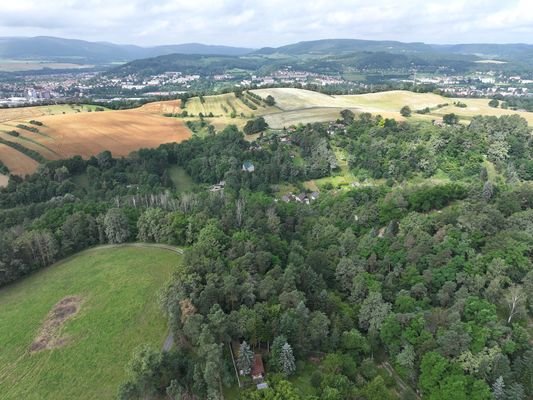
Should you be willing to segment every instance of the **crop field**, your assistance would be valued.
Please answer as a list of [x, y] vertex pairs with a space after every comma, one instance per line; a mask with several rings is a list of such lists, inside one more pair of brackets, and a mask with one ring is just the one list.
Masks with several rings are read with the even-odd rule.
[[4, 144], [0, 143], [0, 159], [8, 168], [12, 174], [22, 176], [33, 173], [37, 168], [39, 164], [34, 160], [22, 153]]
[[[306, 90], [290, 88], [255, 89], [253, 92], [264, 98], [270, 94], [275, 98], [276, 104], [282, 111], [275, 114], [267, 112], [263, 114], [268, 123], [274, 128], [280, 128], [299, 122], [304, 123], [333, 120], [339, 117], [338, 111], [345, 109], [350, 109], [355, 112], [368, 112], [399, 120], [405, 120], [399, 112], [402, 107], [407, 105], [413, 110], [412, 118], [425, 120], [440, 119], [445, 114], [453, 112], [459, 116], [464, 123], [476, 115], [492, 115], [496, 116], [518, 114], [526, 119], [530, 125], [533, 125], [533, 113], [522, 111], [517, 111], [488, 107], [488, 99], [462, 99], [448, 98], [430, 93], [417, 93], [406, 91], [394, 91], [357, 95], [331, 96]], [[432, 111], [428, 114], [417, 114], [413, 111], [427, 107]], [[460, 108], [453, 105], [454, 101], [460, 101], [466, 104], [467, 108]], [[440, 108], [436, 106], [446, 103], [450, 105]], [[331, 111], [327, 112], [328, 107]]]
[[205, 96], [203, 104], [199, 97], [192, 98], [187, 101], [185, 109], [191, 114], [197, 115], [201, 113], [206, 116], [212, 113], [216, 116], [229, 116], [234, 111], [238, 116], [242, 113], [247, 116], [249, 116], [255, 112], [240, 100], [236, 97], [234, 93], [211, 96]]
[[0, 355], [0, 396], [2, 400], [85, 399], [114, 399], [118, 385], [125, 379], [125, 368], [135, 348], [145, 342], [159, 349], [167, 336], [167, 323], [158, 306], [158, 292], [181, 262], [179, 255], [167, 250], [152, 248], [121, 247], [88, 250], [0, 290], [0, 341], [2, 348]]
[[94, 111], [97, 106], [91, 105], [73, 105], [65, 104], [63, 105], [52, 105], [28, 107], [4, 108], [0, 108], [0, 123], [15, 120], [21, 120], [30, 119], [43, 116], [52, 115], [57, 115], [70, 114]]
[[[176, 104], [155, 104], [150, 107], [122, 111], [86, 112], [95, 106], [56, 106], [34, 107], [0, 110], [0, 137], [4, 142], [0, 148], [0, 158], [13, 174], [22, 176], [35, 171], [38, 165], [39, 158], [30, 159], [27, 154], [6, 145], [5, 141], [16, 143], [50, 160], [66, 158], [78, 155], [89, 157], [108, 149], [116, 156], [126, 156], [133, 151], [141, 148], [156, 147], [164, 143], [179, 142], [190, 137], [191, 133], [181, 120], [164, 117], [159, 113]], [[38, 131], [34, 132], [19, 127], [21, 124]], [[37, 120], [42, 126], [30, 124], [29, 120]], [[13, 136], [14, 130], [19, 136]]]

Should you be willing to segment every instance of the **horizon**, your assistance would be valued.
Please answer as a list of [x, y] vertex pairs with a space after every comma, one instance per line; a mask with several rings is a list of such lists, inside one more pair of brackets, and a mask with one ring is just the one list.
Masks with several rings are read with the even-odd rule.
[[533, 16], [529, 2], [525, 0], [513, 0], [504, 4], [495, 0], [450, 0], [445, 4], [435, 1], [411, 0], [400, 4], [389, 0], [377, 0], [371, 3], [360, 0], [340, 0], [333, 5], [325, 0], [316, 0], [310, 4], [296, 1], [290, 4], [277, 0], [264, 4], [250, 1], [224, 0], [201, 0], [192, 5], [182, 0], [111, 0], [58, 0], [50, 4], [32, 0], [21, 0], [3, 5], [0, 17], [0, 37], [50, 36], [96, 42], [100, 41], [149, 47], [179, 43], [223, 43], [238, 47], [277, 47], [287, 44], [333, 37], [363, 40], [392, 40], [410, 43], [419, 42], [434, 44], [513, 44], [517, 43], [532, 44], [523, 41], [533, 37]]
[[267, 45], [258, 47], [242, 46], [230, 43], [218, 43], [193, 41], [164, 43], [156, 43], [152, 45], [146, 45], [130, 42], [117, 42], [109, 40], [93, 40], [77, 37], [71, 37], [47, 35], [34, 35], [26, 36], [18, 35], [16, 36], [0, 36], [0, 39], [27, 39], [46, 38], [67, 40], [82, 41], [93, 43], [97, 43], [110, 44], [122, 46], [135, 46], [143, 48], [149, 48], [166, 46], [189, 45], [217, 46], [236, 48], [247, 48], [251, 50], [259, 50], [265, 48], [277, 48], [300, 43], [325, 41], [334, 40], [349, 40], [375, 42], [394, 42], [408, 44], [421, 44], [441, 46], [468, 45], [520, 45], [533, 46], [533, 42], [491, 42], [487, 41], [473, 42], [455, 42], [437, 43], [417, 40], [413, 41], [405, 41], [393, 39], [368, 39], [341, 37], [330, 37], [314, 39], [300, 40], [279, 44], [281, 45]]

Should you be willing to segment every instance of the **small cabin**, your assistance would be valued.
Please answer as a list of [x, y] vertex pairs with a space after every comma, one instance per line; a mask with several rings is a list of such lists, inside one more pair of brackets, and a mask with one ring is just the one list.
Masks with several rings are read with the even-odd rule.
[[253, 163], [250, 161], [245, 161], [242, 165], [242, 170], [246, 172], [253, 172], [255, 171], [255, 167]]

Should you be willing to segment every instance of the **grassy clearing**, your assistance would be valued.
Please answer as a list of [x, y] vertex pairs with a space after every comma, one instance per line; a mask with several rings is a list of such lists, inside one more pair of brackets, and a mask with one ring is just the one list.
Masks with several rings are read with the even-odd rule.
[[[17, 283], [0, 290], [0, 341], [2, 348], [0, 355], [0, 391], [2, 400], [17, 399], [104, 399], [114, 398], [118, 384], [125, 378], [125, 367], [134, 348], [143, 343], [148, 343], [158, 348], [162, 345], [167, 332], [166, 320], [161, 314], [157, 302], [157, 293], [180, 262], [180, 256], [172, 252], [160, 249], [123, 247], [87, 251], [39, 272]], [[65, 322], [60, 334], [68, 341], [63, 347], [31, 354], [29, 349], [50, 310], [61, 300], [68, 296], [80, 296], [81, 308], [77, 315]]]
[[168, 170], [169, 176], [175, 187], [178, 192], [185, 192], [193, 190], [195, 186], [195, 184], [191, 177], [188, 174], [183, 167], [177, 166], [173, 166]]

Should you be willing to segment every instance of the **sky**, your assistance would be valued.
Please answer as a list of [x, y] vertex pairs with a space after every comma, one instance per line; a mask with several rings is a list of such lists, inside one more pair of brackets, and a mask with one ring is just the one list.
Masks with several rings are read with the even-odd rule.
[[237, 0], [0, 0], [0, 36], [54, 36], [95, 41], [135, 44], [146, 46], [195, 42], [250, 47], [278, 46], [300, 41], [330, 38], [348, 38], [378, 40], [395, 40], [407, 42], [446, 43], [533, 43], [533, 0], [374, 0], [370, 1], [350, 0], [266, 0], [261, 1]]

